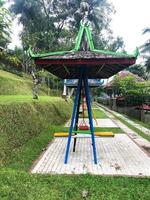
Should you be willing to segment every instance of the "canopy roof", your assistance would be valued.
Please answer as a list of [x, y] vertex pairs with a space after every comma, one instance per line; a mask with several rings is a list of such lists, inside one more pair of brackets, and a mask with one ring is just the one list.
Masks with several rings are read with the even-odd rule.
[[[131, 65], [135, 64], [136, 60], [137, 57], [139, 53], [138, 49], [135, 50], [133, 54], [121, 53], [103, 50], [99, 50], [94, 48], [94, 45], [91, 33], [89, 27], [89, 22], [85, 24], [81, 22], [80, 28], [77, 36], [74, 49], [70, 51], [63, 51], [53, 52], [38, 54], [34, 54], [30, 48], [28, 52], [31, 58], [35, 59], [35, 64], [47, 70], [53, 74], [63, 79], [74, 79], [79, 78], [80, 74], [80, 69], [81, 67], [85, 67], [87, 68], [87, 72], [88, 78], [108, 78]], [[88, 48], [85, 50], [83, 49], [82, 44], [85, 34], [86, 36]]]

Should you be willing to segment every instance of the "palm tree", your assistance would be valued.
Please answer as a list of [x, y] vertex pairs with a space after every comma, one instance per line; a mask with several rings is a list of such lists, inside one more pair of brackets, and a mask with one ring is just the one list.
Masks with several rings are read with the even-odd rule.
[[[46, 50], [55, 48], [59, 49], [59, 46], [63, 46], [62, 41], [72, 41], [72, 37], [74, 39], [78, 30], [80, 23], [80, 21], [83, 17], [80, 11], [81, 4], [85, 3], [89, 4], [89, 10], [88, 19], [92, 22], [95, 31], [98, 31], [93, 35], [100, 35], [100, 30], [108, 30], [110, 33], [109, 24], [110, 20], [109, 13], [113, 12], [113, 7], [105, 0], [60, 0], [62, 1], [54, 0], [51, 1], [47, 0], [32, 0], [28, 1], [24, 0], [13, 0], [13, 5], [12, 3], [11, 10], [16, 14], [20, 14], [20, 21], [23, 25], [24, 29], [23, 30], [23, 37], [26, 44], [29, 39], [29, 43], [36, 43], [33, 45], [39, 49], [43, 49], [43, 45], [46, 49]], [[103, 38], [98, 38], [97, 42], [103, 40]], [[66, 46], [66, 42], [64, 42], [64, 47]], [[71, 35], [67, 34], [71, 32]]]
[[[145, 42], [146, 43], [142, 45], [141, 48], [142, 49], [141, 52], [143, 55], [143, 56], [146, 60], [145, 64], [146, 66], [146, 71], [149, 72], [150, 72], [150, 38]], [[150, 35], [150, 27], [146, 28], [145, 28], [143, 32], [143, 34], [149, 33]]]

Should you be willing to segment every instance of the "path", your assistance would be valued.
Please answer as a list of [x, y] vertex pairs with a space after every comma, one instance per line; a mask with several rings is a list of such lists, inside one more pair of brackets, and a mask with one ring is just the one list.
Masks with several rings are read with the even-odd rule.
[[108, 117], [109, 115], [108, 121], [116, 126], [121, 128], [126, 134], [115, 134], [115, 137], [112, 138], [96, 137], [97, 155], [98, 159], [98, 163], [96, 166], [93, 162], [93, 158], [91, 140], [90, 136], [82, 137], [77, 138], [77, 148], [74, 154], [72, 150], [73, 146], [73, 139], [72, 139], [69, 158], [69, 161], [67, 165], [64, 164], [64, 158], [67, 140], [67, 138], [55, 138], [44, 153], [36, 163], [33, 167], [31, 171], [33, 173], [41, 173], [46, 174], [50, 173], [59, 174], [84, 174], [88, 173], [100, 175], [110, 175], [141, 176], [150, 176], [150, 157], [143, 147], [150, 147], [150, 142], [144, 139], [129, 128], [117, 119], [114, 116], [110, 111], [104, 107], [99, 107]]
[[117, 112], [111, 110], [106, 107], [101, 105], [101, 108], [105, 108], [102, 110], [104, 111], [104, 109], [108, 111], [109, 111], [110, 114], [110, 112], [124, 120], [133, 126], [134, 126], [138, 129], [145, 133], [145, 134], [150, 135], [150, 130], [147, 128], [133, 121], [121, 114]]
[[[95, 121], [94, 119], [93, 122], [94, 127], [104, 127], [107, 128], [105, 127], [109, 128], [107, 127], [115, 128], [119, 126], [110, 119], [108, 118], [106, 119], [98, 119]], [[70, 121], [66, 123], [65, 127], [69, 127], [70, 125]], [[88, 124], [89, 122], [90, 121], [86, 118], [85, 120], [84, 118], [85, 123]], [[82, 119], [80, 117], [79, 122], [80, 125], [82, 123]]]
[[126, 117], [116, 112], [111, 110], [104, 106], [97, 104], [97, 105], [99, 108], [101, 110], [115, 123], [130, 137], [132, 138], [134, 142], [140, 146], [145, 152], [146, 150], [146, 153], [150, 154], [150, 142], [145, 139], [138, 134], [134, 131], [128, 127], [119, 120], [113, 115], [115, 115], [120, 117], [126, 121], [130, 121], [130, 124], [136, 127], [140, 127], [141, 129], [139, 130], [143, 130], [147, 129], [145, 130], [148, 131], [143, 133], [149, 134], [150, 130], [149, 130], [142, 126], [141, 125], [137, 126], [137, 123], [136, 123], [131, 120], [130, 120]]

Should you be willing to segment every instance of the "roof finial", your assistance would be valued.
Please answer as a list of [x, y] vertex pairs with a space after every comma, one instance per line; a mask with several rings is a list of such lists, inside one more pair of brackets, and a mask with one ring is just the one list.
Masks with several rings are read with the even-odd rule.
[[85, 25], [88, 21], [88, 17], [90, 8], [89, 4], [86, 0], [82, 0], [84, 1], [81, 1], [80, 6], [80, 11], [82, 15], [82, 20], [81, 20], [83, 25]]

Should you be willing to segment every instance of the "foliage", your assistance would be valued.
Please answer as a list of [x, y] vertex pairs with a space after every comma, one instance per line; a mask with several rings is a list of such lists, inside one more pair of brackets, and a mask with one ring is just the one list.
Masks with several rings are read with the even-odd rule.
[[[23, 31], [21, 35], [22, 40], [24, 49], [28, 49], [30, 45], [37, 50], [56, 50], [62, 49], [64, 50], [72, 48], [73, 43], [79, 27], [80, 21], [83, 17], [80, 5], [84, 2], [80, 0], [64, 0], [60, 1], [56, 0], [51, 1], [45, 0], [36, 0], [38, 1], [30, 0], [13, 0], [14, 3], [12, 4], [11, 9], [15, 14], [20, 14], [20, 21], [23, 25]], [[89, 5], [89, 9], [88, 18], [92, 23], [94, 31], [94, 35], [96, 46], [99, 46], [103, 48], [108, 48], [108, 46], [115, 50], [123, 46], [123, 42], [121, 38], [113, 38], [112, 33], [110, 29], [109, 24], [111, 20], [109, 16], [114, 12], [113, 6], [106, 0], [92, 0], [88, 1]], [[110, 39], [114, 41], [110, 45], [110, 40]]]
[[116, 94], [120, 94], [125, 97], [126, 104], [133, 105], [142, 105], [143, 103], [150, 102], [150, 83], [149, 81], [141, 82], [137, 82], [137, 80], [132, 76], [127, 76], [121, 79], [118, 75], [116, 75], [113, 82], [113, 88], [114, 88], [119, 92]]
[[7, 45], [10, 41], [10, 36], [11, 30], [10, 32], [11, 22], [12, 22], [11, 19], [11, 15], [9, 11], [5, 8], [3, 7], [3, 3], [5, 2], [1, 1], [0, 2], [0, 46], [4, 47], [8, 46]]
[[126, 70], [134, 74], [139, 75], [137, 76], [144, 78], [142, 79], [147, 79], [147, 75], [145, 71], [145, 66], [139, 65], [140, 64], [136, 64], [132, 66], [131, 66], [128, 68]]
[[[121, 77], [120, 79], [119, 75], [115, 75], [113, 80], [112, 85], [113, 91], [115, 95], [119, 95], [121, 92]], [[112, 92], [112, 91], [111, 90], [111, 92]]]
[[[150, 38], [145, 42], [146, 43], [142, 45], [141, 48], [141, 52], [143, 55], [146, 61], [145, 63], [147, 72], [150, 72]], [[143, 32], [143, 34], [149, 33], [150, 35], [150, 28], [145, 28]]]
[[11, 66], [17, 68], [19, 70], [21, 68], [22, 64], [21, 63], [21, 59], [20, 61], [16, 55], [11, 55], [8, 53], [4, 51], [2, 52], [0, 52], [0, 63], [4, 63], [3, 64]]
[[104, 91], [104, 90], [103, 86], [99, 86], [99, 87], [92, 89], [91, 87], [91, 94], [96, 97], [97, 96], [101, 96], [101, 95]]

